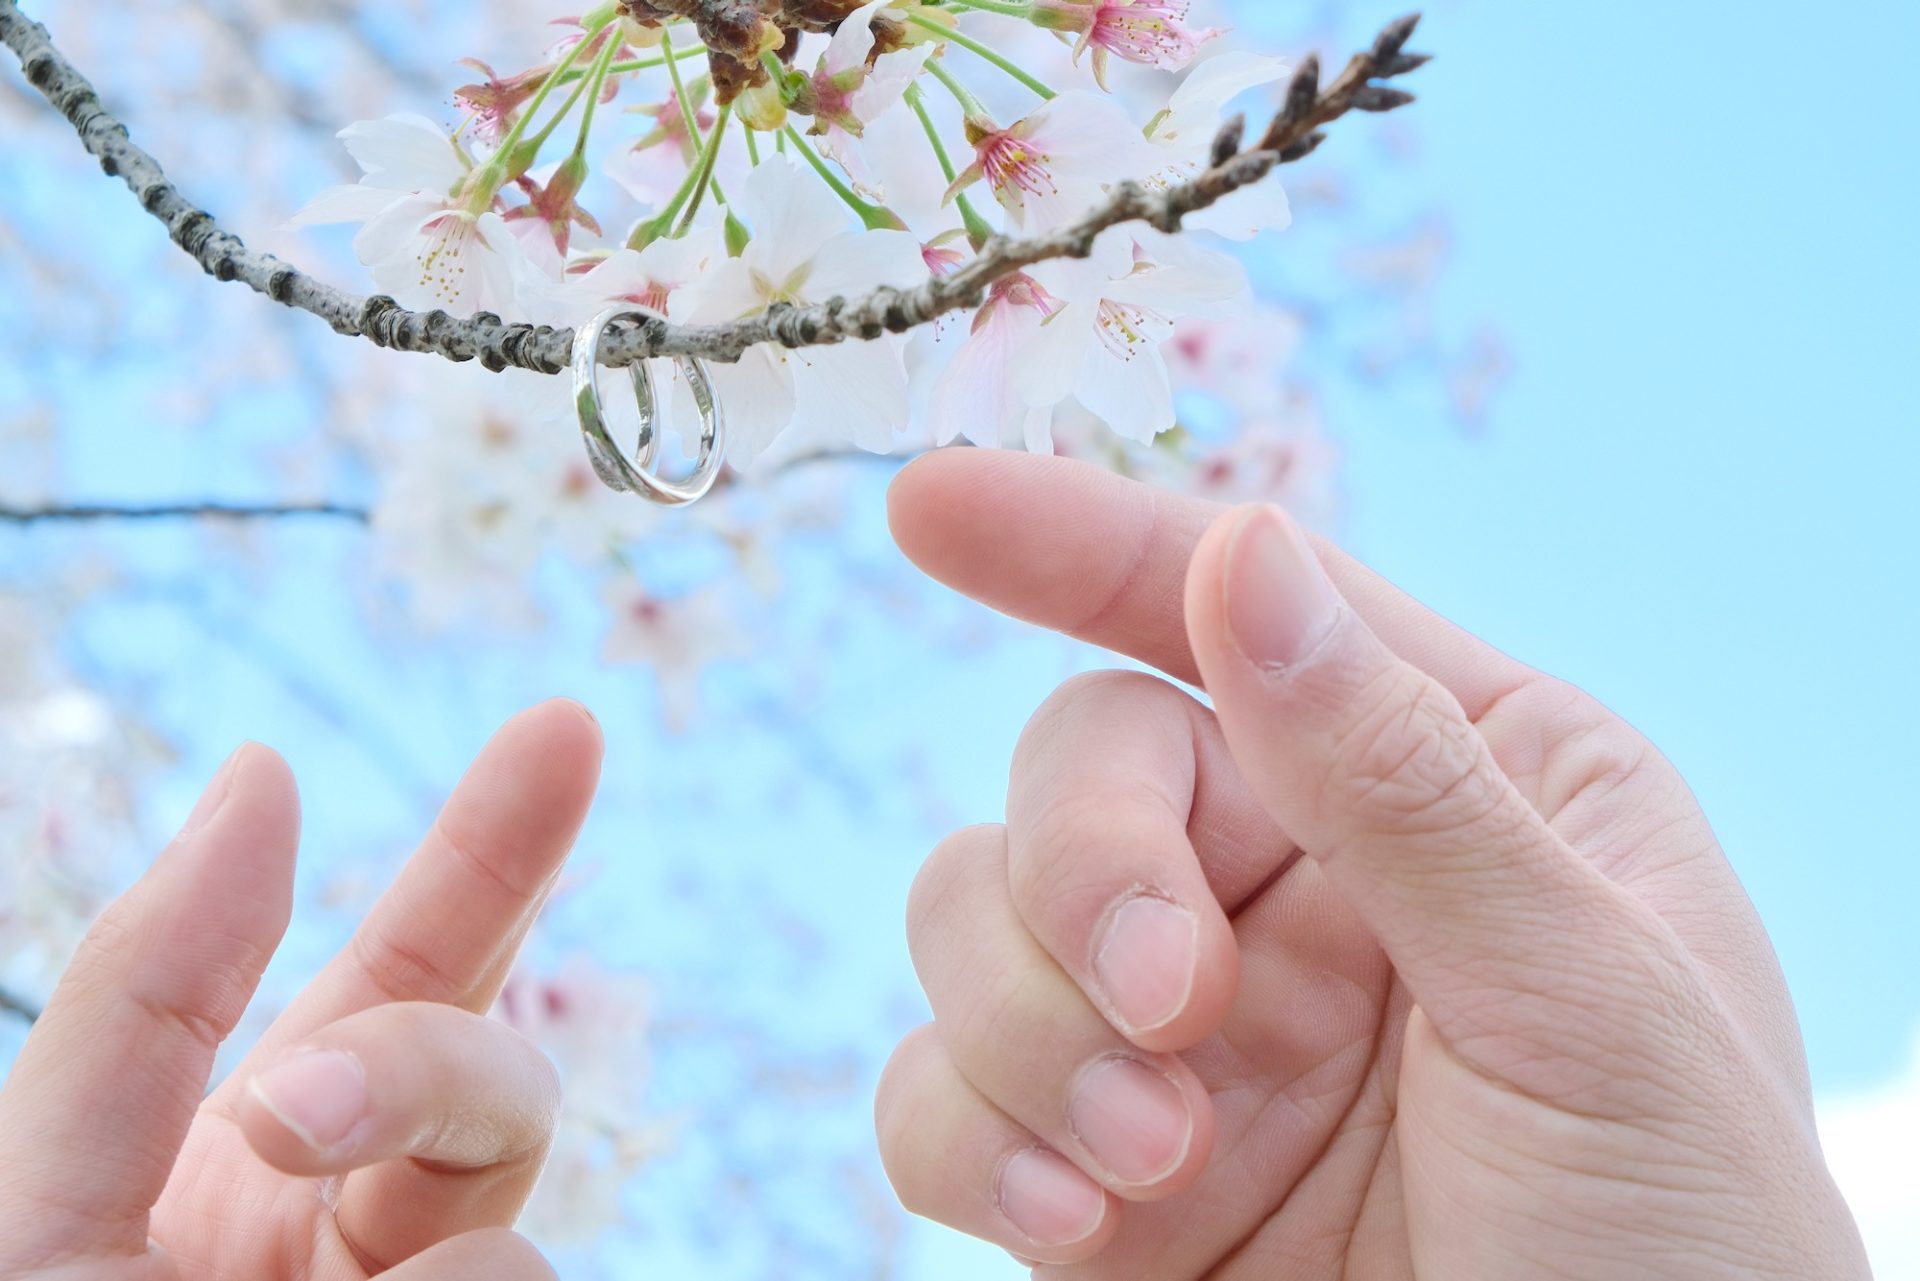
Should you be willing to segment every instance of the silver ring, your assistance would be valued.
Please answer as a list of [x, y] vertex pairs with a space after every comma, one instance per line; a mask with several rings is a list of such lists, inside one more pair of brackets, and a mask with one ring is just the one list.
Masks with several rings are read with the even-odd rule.
[[640, 416], [640, 431], [632, 461], [625, 457], [608, 432], [597, 383], [600, 351], [607, 329], [618, 319], [666, 319], [657, 312], [627, 304], [608, 308], [576, 333], [571, 367], [575, 405], [590, 463], [599, 479], [612, 490], [635, 493], [662, 506], [683, 506], [704, 497], [716, 482], [724, 460], [725, 423], [705, 362], [685, 355], [674, 359], [686, 379], [701, 417], [700, 451], [692, 473], [682, 481], [668, 480], [653, 470], [660, 449], [655, 385], [647, 361], [636, 361], [628, 370]]

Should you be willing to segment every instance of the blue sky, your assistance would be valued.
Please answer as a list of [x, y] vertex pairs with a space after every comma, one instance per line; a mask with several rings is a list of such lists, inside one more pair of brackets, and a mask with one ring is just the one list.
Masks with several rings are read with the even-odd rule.
[[[1906, 89], [1920, 8], [1892, 1], [1831, 7], [1819, 21], [1786, 4], [1563, 7], [1463, 0], [1436, 6], [1417, 44], [1442, 56], [1420, 74], [1416, 152], [1366, 216], [1387, 225], [1436, 204], [1447, 210], [1453, 247], [1435, 320], [1451, 332], [1493, 322], [1513, 354], [1514, 373], [1479, 432], [1461, 433], [1427, 392], [1385, 393], [1336, 376], [1328, 418], [1348, 454], [1346, 542], [1399, 584], [1521, 658], [1586, 686], [1652, 736], [1691, 779], [1774, 934], [1798, 1002], [1819, 1089], [1841, 1092], [1895, 1074], [1920, 1026], [1920, 936], [1908, 925], [1920, 880], [1909, 813], [1918, 779], [1914, 501], [1920, 398], [1909, 372], [1920, 264], [1904, 233], [1919, 182], [1920, 106]], [[664, 1011], [708, 1022], [657, 1057], [658, 1106], [690, 1115], [683, 1146], [633, 1191], [636, 1230], [611, 1262], [644, 1262], [659, 1275], [844, 1275], [845, 1224], [816, 1213], [821, 1161], [869, 1157], [865, 1094], [892, 1038], [920, 1016], [899, 925], [907, 883], [943, 825], [998, 817], [1009, 750], [1026, 717], [1062, 677], [1098, 659], [931, 595], [908, 626], [861, 591], [895, 572], [874, 476], [856, 480], [855, 518], [842, 536], [795, 548], [791, 573], [810, 656], [740, 665], [713, 678], [701, 734], [664, 739], [646, 679], [600, 667], [592, 596], [580, 583], [554, 581], [557, 623], [539, 642], [494, 641], [449, 657], [364, 628], [348, 577], [364, 553], [359, 533], [315, 526], [275, 533], [269, 571], [199, 577], [206, 546], [190, 531], [109, 536], [147, 578], [145, 593], [88, 617], [73, 648], [94, 672], [147, 696], [186, 749], [180, 771], [151, 799], [156, 833], [186, 810], [196, 781], [243, 735], [281, 746], [305, 782], [310, 863], [380, 866], [492, 725], [535, 696], [583, 696], [609, 727], [608, 795], [582, 843], [597, 891], [561, 903], [552, 934], [652, 974]], [[75, 479], [91, 493], [257, 489], [260, 477], [205, 446], [298, 437], [313, 412], [267, 388], [238, 396], [214, 424], [161, 422], [130, 440], [124, 426], [143, 410], [137, 365], [117, 387], [90, 385], [67, 406]], [[763, 1056], [848, 1072], [847, 1088], [802, 1107], [768, 1098], [722, 1122], [713, 1113], [748, 1087], [729, 1057], [746, 1028]], [[912, 1281], [1014, 1273], [1004, 1258], [925, 1227], [900, 1247]], [[691, 1194], [731, 1168], [753, 1168], [772, 1190], [766, 1223], [747, 1233]], [[322, 916], [296, 930], [280, 972], [290, 981], [336, 944], [345, 921]], [[148, 231], [130, 200], [103, 185], [75, 215], [137, 238]], [[1306, 226], [1265, 251], [1275, 272], [1313, 242]], [[37, 532], [0, 551], [23, 565], [62, 534]], [[8, 185], [24, 218], [38, 174], [25, 169]]]

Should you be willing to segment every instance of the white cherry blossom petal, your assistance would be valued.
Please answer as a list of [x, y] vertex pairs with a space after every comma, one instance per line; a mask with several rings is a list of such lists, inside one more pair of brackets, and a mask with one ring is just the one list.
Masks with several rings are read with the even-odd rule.
[[468, 168], [456, 143], [442, 127], [423, 116], [403, 113], [350, 125], [336, 135], [362, 170], [364, 184], [392, 190], [430, 192], [446, 196], [465, 178]]
[[870, 123], [903, 99], [906, 90], [914, 81], [933, 52], [931, 43], [886, 54], [877, 59], [870, 74], [852, 96], [852, 111], [861, 122]]
[[[749, 468], [791, 424], [797, 404], [795, 378], [790, 354], [761, 346], [748, 350], [736, 364], [712, 363], [709, 368], [715, 391], [728, 426], [728, 460], [741, 469]], [[674, 404], [683, 435], [687, 434], [693, 415], [690, 396], [676, 396]]]
[[846, 233], [852, 221], [849, 211], [813, 172], [803, 169], [802, 162], [785, 154], [774, 154], [750, 172], [736, 201], [737, 210], [753, 234], [743, 259], [777, 288], [789, 281], [833, 238]]
[[864, 67], [872, 52], [875, 42], [871, 26], [876, 11], [887, 4], [889, 0], [873, 0], [841, 20], [822, 57], [821, 70], [829, 76], [838, 75]]
[[823, 245], [814, 258], [807, 280], [807, 297], [815, 303], [837, 295], [852, 297], [884, 284], [905, 288], [924, 282], [928, 274], [920, 240], [906, 232], [879, 230], [841, 235]]
[[1117, 342], [1097, 344], [1087, 370], [1076, 391], [1083, 406], [1104, 421], [1118, 436], [1149, 445], [1158, 434], [1175, 426], [1177, 421], [1167, 366], [1157, 343], [1149, 342], [1131, 346]]
[[687, 319], [694, 323], [717, 323], [741, 318], [763, 309], [768, 300], [756, 285], [753, 273], [745, 260], [737, 257], [714, 261], [684, 289], [682, 300]]
[[897, 340], [889, 336], [869, 341], [855, 341], [793, 353], [798, 401], [790, 430], [800, 445], [823, 448], [837, 441], [850, 441], [858, 447], [876, 453], [891, 452], [895, 431], [906, 427], [910, 409], [906, 375]]
[[288, 220], [287, 226], [292, 228], [352, 222], [364, 223], [376, 217], [405, 197], [404, 193], [376, 186], [357, 184], [330, 187], [318, 194]]

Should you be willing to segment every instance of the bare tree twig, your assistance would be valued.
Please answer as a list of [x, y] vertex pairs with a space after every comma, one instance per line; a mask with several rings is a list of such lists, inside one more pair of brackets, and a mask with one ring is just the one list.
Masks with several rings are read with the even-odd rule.
[[[1351, 111], [1388, 111], [1412, 101], [1410, 93], [1375, 82], [1412, 71], [1427, 59], [1402, 51], [1419, 18], [1414, 14], [1388, 25], [1368, 51], [1356, 55], [1324, 94], [1318, 90], [1318, 61], [1309, 57], [1290, 85], [1285, 105], [1251, 150], [1239, 150], [1239, 125], [1230, 126], [1213, 149], [1213, 166], [1190, 181], [1156, 190], [1140, 183], [1120, 183], [1108, 200], [1062, 230], [1031, 238], [996, 237], [959, 270], [908, 289], [881, 287], [855, 300], [838, 297], [810, 306], [777, 305], [758, 315], [719, 325], [686, 326], [657, 321], [619, 324], [608, 331], [602, 363], [616, 367], [657, 356], [690, 355], [729, 363], [763, 342], [794, 349], [905, 332], [957, 310], [980, 306], [992, 284], [1043, 260], [1087, 256], [1100, 232], [1137, 221], [1172, 233], [1190, 215], [1310, 154], [1324, 138], [1321, 127]], [[569, 365], [573, 330], [505, 321], [488, 312], [460, 320], [443, 311], [413, 312], [384, 295], [362, 298], [322, 283], [272, 255], [252, 251], [174, 188], [155, 159], [131, 141], [124, 125], [106, 109], [91, 84], [56, 48], [44, 28], [22, 15], [15, 0], [0, 0], [0, 38], [18, 55], [27, 79], [62, 112], [107, 173], [119, 177], [204, 271], [220, 280], [238, 280], [275, 301], [316, 315], [344, 335], [364, 337], [382, 347], [437, 354], [455, 361], [477, 360], [490, 369], [519, 368], [555, 375]]]
[[211, 519], [250, 520], [302, 517], [340, 519], [365, 525], [370, 519], [369, 509], [326, 502], [262, 504], [234, 504], [214, 502], [136, 505], [92, 504], [50, 505], [31, 507], [0, 505], [0, 524], [25, 525], [120, 520]]
[[0, 988], [0, 1014], [13, 1016], [30, 1025], [37, 1021], [42, 1011], [39, 1007], [3, 988]]

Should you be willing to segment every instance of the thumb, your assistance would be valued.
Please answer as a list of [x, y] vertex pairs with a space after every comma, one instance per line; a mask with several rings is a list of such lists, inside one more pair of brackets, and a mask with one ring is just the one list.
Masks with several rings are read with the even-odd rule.
[[1537, 1052], [1541, 1002], [1512, 1000], [1516, 993], [1579, 1009], [1583, 1035], [1593, 1033], [1595, 979], [1650, 947], [1656, 921], [1560, 839], [1500, 770], [1482, 736], [1442, 684], [1389, 651], [1338, 593], [1298, 527], [1278, 508], [1263, 505], [1228, 512], [1204, 535], [1189, 566], [1185, 614], [1192, 649], [1233, 755], [1257, 797], [1371, 929], [1443, 1039], [1521, 1033]]

